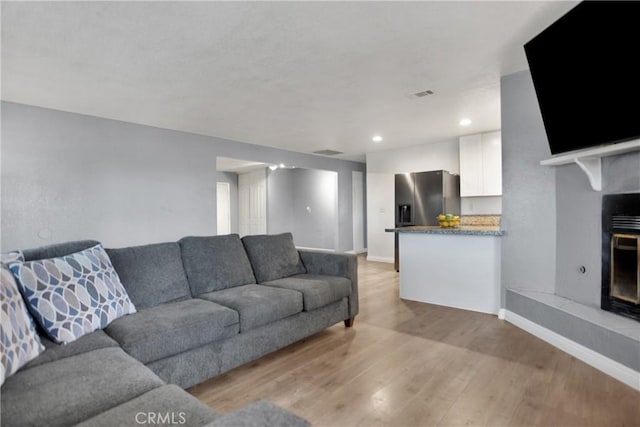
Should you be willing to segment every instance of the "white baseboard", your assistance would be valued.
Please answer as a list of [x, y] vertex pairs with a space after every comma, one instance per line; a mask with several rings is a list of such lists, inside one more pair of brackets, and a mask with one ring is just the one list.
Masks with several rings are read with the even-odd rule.
[[505, 309], [499, 310], [504, 312], [502, 318], [520, 328], [543, 340], [595, 368], [637, 390], [640, 390], [640, 372], [636, 371], [609, 358], [548, 329], [521, 316]]
[[296, 248], [301, 250], [305, 250], [319, 252], [325, 252], [332, 253], [337, 251], [334, 249], [315, 248], [311, 247], [307, 247], [297, 246]]
[[345, 252], [345, 253], [358, 255], [367, 252], [367, 250], [365, 247], [364, 249], [358, 250], [350, 250]]
[[507, 310], [503, 308], [500, 308], [498, 312], [498, 318], [501, 320], [505, 320], [506, 316]]
[[372, 256], [368, 255], [367, 258], [368, 261], [378, 262], [389, 263], [394, 263], [394, 259], [392, 258], [382, 257]]

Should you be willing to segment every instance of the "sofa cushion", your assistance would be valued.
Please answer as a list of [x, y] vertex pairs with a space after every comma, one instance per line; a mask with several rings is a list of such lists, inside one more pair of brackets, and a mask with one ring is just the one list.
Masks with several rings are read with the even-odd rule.
[[180, 353], [239, 333], [239, 322], [238, 313], [231, 309], [211, 302], [198, 299], [191, 299], [183, 301], [172, 302], [141, 310], [136, 314], [119, 319], [106, 328], [106, 332], [120, 344], [125, 351], [143, 363], [147, 363]]
[[45, 348], [44, 352], [24, 366], [25, 370], [42, 364], [51, 362], [102, 348], [119, 347], [118, 343], [107, 335], [103, 330], [98, 330], [85, 335], [74, 341], [67, 344], [57, 344], [45, 337], [41, 337], [41, 341]]
[[310, 311], [319, 308], [347, 297], [351, 294], [351, 282], [349, 279], [342, 277], [319, 275], [304, 274], [262, 283], [261, 285], [270, 286], [287, 289], [292, 289], [301, 292], [303, 295], [304, 311]]
[[189, 285], [183, 268], [180, 250], [178, 243], [162, 243], [116, 249], [106, 249], [117, 272], [131, 299], [136, 306], [138, 310], [171, 301], [187, 299], [191, 297]]
[[93, 247], [71, 254], [60, 257], [10, 264], [10, 268], [17, 280], [31, 311], [38, 322], [55, 343], [68, 343], [86, 334], [105, 327], [113, 320], [136, 311], [108, 257], [100, 243]]
[[62, 359], [18, 372], [7, 380], [0, 391], [0, 404], [2, 408], [2, 424], [9, 426], [66, 426], [75, 424], [132, 399], [164, 384], [153, 372], [118, 348], [105, 348]]
[[179, 241], [181, 249], [183, 263], [193, 296], [200, 294], [242, 285], [256, 283], [252, 268], [240, 238], [237, 234], [206, 237], [185, 237]]
[[102, 427], [148, 425], [165, 425], [202, 426], [218, 418], [218, 414], [208, 406], [175, 385], [166, 385], [147, 392], [129, 401], [108, 410], [94, 417], [80, 423], [75, 427]]
[[294, 244], [291, 232], [274, 235], [264, 235], [246, 236], [241, 239], [243, 243], [250, 260], [256, 279], [260, 283], [305, 273], [306, 271]]
[[0, 255], [0, 353], [1, 357], [0, 364], [0, 385], [4, 382], [5, 378], [11, 376], [23, 366], [43, 352], [44, 348], [36, 330], [35, 323], [28, 310], [13, 275], [4, 263], [5, 261], [9, 263], [24, 260], [21, 252]]
[[300, 292], [287, 289], [281, 289], [273, 287], [251, 284], [200, 295], [199, 297], [233, 309], [239, 313], [240, 319], [240, 332], [255, 328], [292, 315], [301, 312], [303, 308], [302, 296]]

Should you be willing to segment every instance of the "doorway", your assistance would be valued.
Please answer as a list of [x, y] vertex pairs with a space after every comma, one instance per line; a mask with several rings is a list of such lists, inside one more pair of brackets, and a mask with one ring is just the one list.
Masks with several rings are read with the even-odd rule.
[[[223, 157], [217, 157], [216, 162], [218, 182], [231, 182], [231, 232], [242, 235], [273, 234], [292, 232], [297, 247], [329, 251], [335, 251], [338, 246], [338, 172], [332, 171], [301, 168], [292, 165], [274, 164]], [[362, 187], [362, 175], [360, 181]]]
[[352, 194], [353, 230], [353, 246], [355, 254], [365, 252], [364, 239], [364, 181], [363, 172], [357, 171], [352, 171]]
[[266, 181], [266, 169], [263, 168], [250, 172], [238, 174], [239, 210], [238, 208], [239, 222], [239, 232], [240, 236], [248, 235], [267, 234], [267, 212]]
[[226, 182], [217, 182], [216, 192], [217, 202], [217, 234], [222, 235], [231, 234], [231, 197], [230, 184]]

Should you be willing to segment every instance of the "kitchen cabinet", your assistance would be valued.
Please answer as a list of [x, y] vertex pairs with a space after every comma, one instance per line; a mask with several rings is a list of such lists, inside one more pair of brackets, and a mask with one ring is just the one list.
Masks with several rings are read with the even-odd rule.
[[461, 197], [490, 196], [500, 196], [502, 192], [501, 142], [501, 131], [464, 136], [459, 138], [460, 182], [460, 189]]

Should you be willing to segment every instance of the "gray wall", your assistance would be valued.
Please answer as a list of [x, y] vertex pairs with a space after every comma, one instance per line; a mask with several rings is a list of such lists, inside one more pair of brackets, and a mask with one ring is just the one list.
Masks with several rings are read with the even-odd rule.
[[[293, 222], [294, 218], [292, 209], [293, 203], [293, 174], [291, 169], [276, 169], [275, 171], [267, 170], [267, 232], [273, 234], [288, 232], [293, 232]], [[296, 245], [299, 242], [295, 241]]]
[[327, 249], [335, 249], [337, 244], [336, 238], [337, 218], [336, 194], [337, 182], [337, 177], [335, 172], [315, 170], [295, 169], [293, 173], [293, 196], [294, 234], [296, 245], [304, 247]]
[[502, 239], [502, 270], [503, 298], [502, 303], [504, 308], [504, 288], [516, 288], [533, 289], [553, 293], [555, 288], [556, 244], [556, 208], [555, 169], [541, 166], [540, 161], [551, 156], [530, 73], [524, 71], [501, 77], [501, 86], [503, 188], [502, 207], [502, 224], [507, 233]]
[[[503, 307], [567, 338], [636, 370], [640, 368], [639, 345], [637, 337], [624, 332], [626, 319], [609, 314], [605, 315], [597, 308], [600, 304], [601, 272], [601, 205], [603, 193], [640, 192], [640, 152], [604, 158], [602, 162], [603, 192], [596, 192], [591, 189], [586, 175], [575, 165], [544, 167], [538, 163], [550, 155], [529, 71], [527, 71], [501, 77], [503, 155], [503, 224], [507, 232], [502, 244], [502, 271], [503, 295]], [[530, 289], [559, 295], [549, 297], [540, 292], [518, 293], [517, 288]], [[586, 268], [586, 274], [579, 273], [580, 265]]]
[[267, 228], [269, 233], [292, 232], [297, 246], [325, 249], [335, 249], [337, 245], [337, 208], [336, 204], [337, 176], [336, 172], [296, 168], [297, 169], [278, 169], [274, 171], [269, 171], [267, 184], [268, 188], [268, 224]]
[[113, 247], [179, 239], [186, 235], [213, 235], [216, 231], [215, 187], [216, 179], [215, 162], [217, 156], [267, 162], [293, 164], [302, 168], [332, 170], [338, 173], [339, 222], [338, 251], [352, 250], [353, 242], [352, 224], [351, 175], [352, 170], [365, 171], [364, 163], [344, 161], [226, 140], [12, 103], [2, 102], [2, 131], [1, 188], [2, 196], [0, 240], [3, 250], [28, 247], [75, 239], [93, 238]]
[[[501, 78], [503, 154], [503, 225], [508, 234], [503, 238], [502, 253], [502, 287], [530, 289], [553, 293], [590, 306], [600, 307], [601, 269], [601, 214], [603, 194], [640, 191], [640, 152], [602, 158], [603, 192], [592, 191], [585, 173], [575, 164], [543, 168], [538, 161], [551, 157], [530, 74], [525, 71], [505, 76]], [[582, 265], [587, 270], [584, 274], [579, 271]]]
[[[610, 193], [640, 192], [640, 152], [603, 158], [602, 166], [603, 172], [603, 192], [592, 191], [585, 173], [576, 165], [559, 166], [556, 173], [557, 203], [557, 234], [556, 293], [586, 305], [600, 307], [601, 279], [601, 221], [602, 195]], [[579, 270], [581, 265], [587, 269], [583, 275]]]
[[230, 193], [230, 214], [231, 216], [230, 221], [231, 233], [238, 233], [239, 227], [238, 206], [238, 174], [231, 172], [217, 172], [216, 177], [217, 182], [222, 182], [229, 183]]

